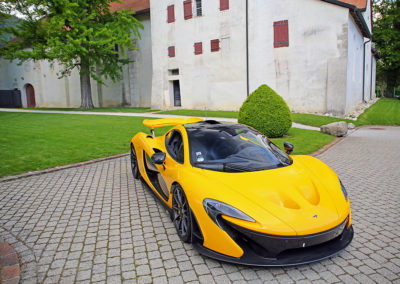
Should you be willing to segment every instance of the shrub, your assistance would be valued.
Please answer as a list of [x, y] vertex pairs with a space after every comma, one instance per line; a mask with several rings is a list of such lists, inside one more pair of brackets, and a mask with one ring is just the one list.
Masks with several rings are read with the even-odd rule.
[[292, 124], [292, 119], [290, 110], [286, 103], [276, 92], [266, 85], [261, 85], [258, 89], [253, 92], [246, 100], [241, 107], [239, 113], [238, 122], [252, 127], [259, 131], [270, 138], [281, 137], [289, 130]]

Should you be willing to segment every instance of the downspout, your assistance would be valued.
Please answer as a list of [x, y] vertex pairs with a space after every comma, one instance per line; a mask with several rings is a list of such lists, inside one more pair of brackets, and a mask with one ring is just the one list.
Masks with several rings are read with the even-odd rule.
[[365, 99], [365, 70], [365, 53], [366, 55], [365, 48], [366, 44], [370, 42], [371, 40], [370, 38], [368, 41], [364, 42], [363, 47], [363, 79], [362, 96], [362, 100], [365, 104], [367, 101]]
[[246, 0], [246, 73], [247, 79], [246, 77], [247, 83], [247, 98], [249, 95], [249, 45], [248, 28], [248, 0]]
[[374, 57], [371, 53], [371, 71], [370, 86], [370, 100], [372, 100], [372, 90], [373, 80], [372, 82], [373, 78], [373, 59]]

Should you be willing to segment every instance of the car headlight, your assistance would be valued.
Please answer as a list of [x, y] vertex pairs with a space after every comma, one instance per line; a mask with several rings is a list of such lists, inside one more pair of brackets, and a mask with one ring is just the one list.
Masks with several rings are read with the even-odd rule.
[[219, 201], [211, 199], [204, 199], [203, 204], [205, 210], [213, 221], [220, 227], [222, 228], [218, 220], [219, 215], [223, 215], [243, 220], [251, 222], [255, 222], [255, 220], [247, 215], [241, 211], [229, 205]]
[[344, 186], [340, 180], [339, 179], [340, 183], [341, 189], [346, 201], [348, 200], [348, 194]]

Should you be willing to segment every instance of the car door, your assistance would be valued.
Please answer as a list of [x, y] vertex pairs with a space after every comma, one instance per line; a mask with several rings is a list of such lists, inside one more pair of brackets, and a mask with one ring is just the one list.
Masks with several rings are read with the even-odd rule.
[[166, 134], [165, 138], [166, 158], [163, 166], [159, 167], [159, 169], [169, 193], [169, 197], [170, 195], [171, 187], [174, 182], [179, 180], [179, 169], [183, 166], [184, 162], [184, 145], [182, 133], [178, 129], [174, 129]]

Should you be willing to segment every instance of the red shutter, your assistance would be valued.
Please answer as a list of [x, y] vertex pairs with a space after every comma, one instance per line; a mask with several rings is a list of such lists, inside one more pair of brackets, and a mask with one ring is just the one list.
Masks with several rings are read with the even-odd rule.
[[211, 52], [214, 52], [219, 51], [220, 47], [219, 46], [219, 39], [213, 39], [215, 40], [211, 40]]
[[188, 19], [192, 18], [192, 2], [191, 0], [187, 0], [183, 2], [184, 6], [184, 18], [185, 20]]
[[220, 0], [220, 8], [221, 12], [223, 10], [228, 10], [229, 8], [229, 0]]
[[195, 55], [202, 54], [202, 42], [197, 42], [199, 43], [195, 43], [194, 46], [194, 51]]
[[170, 23], [174, 22], [175, 20], [174, 9], [174, 5], [169, 5], [167, 11], [168, 11], [167, 15], [168, 13], [168, 17], [167, 22]]
[[172, 46], [168, 47], [168, 56], [171, 57], [175, 57], [175, 46]]
[[281, 47], [285, 47], [289, 46], [289, 41], [288, 24], [288, 20], [284, 20], [286, 21], [282, 21], [274, 22], [274, 47], [276, 48]]

